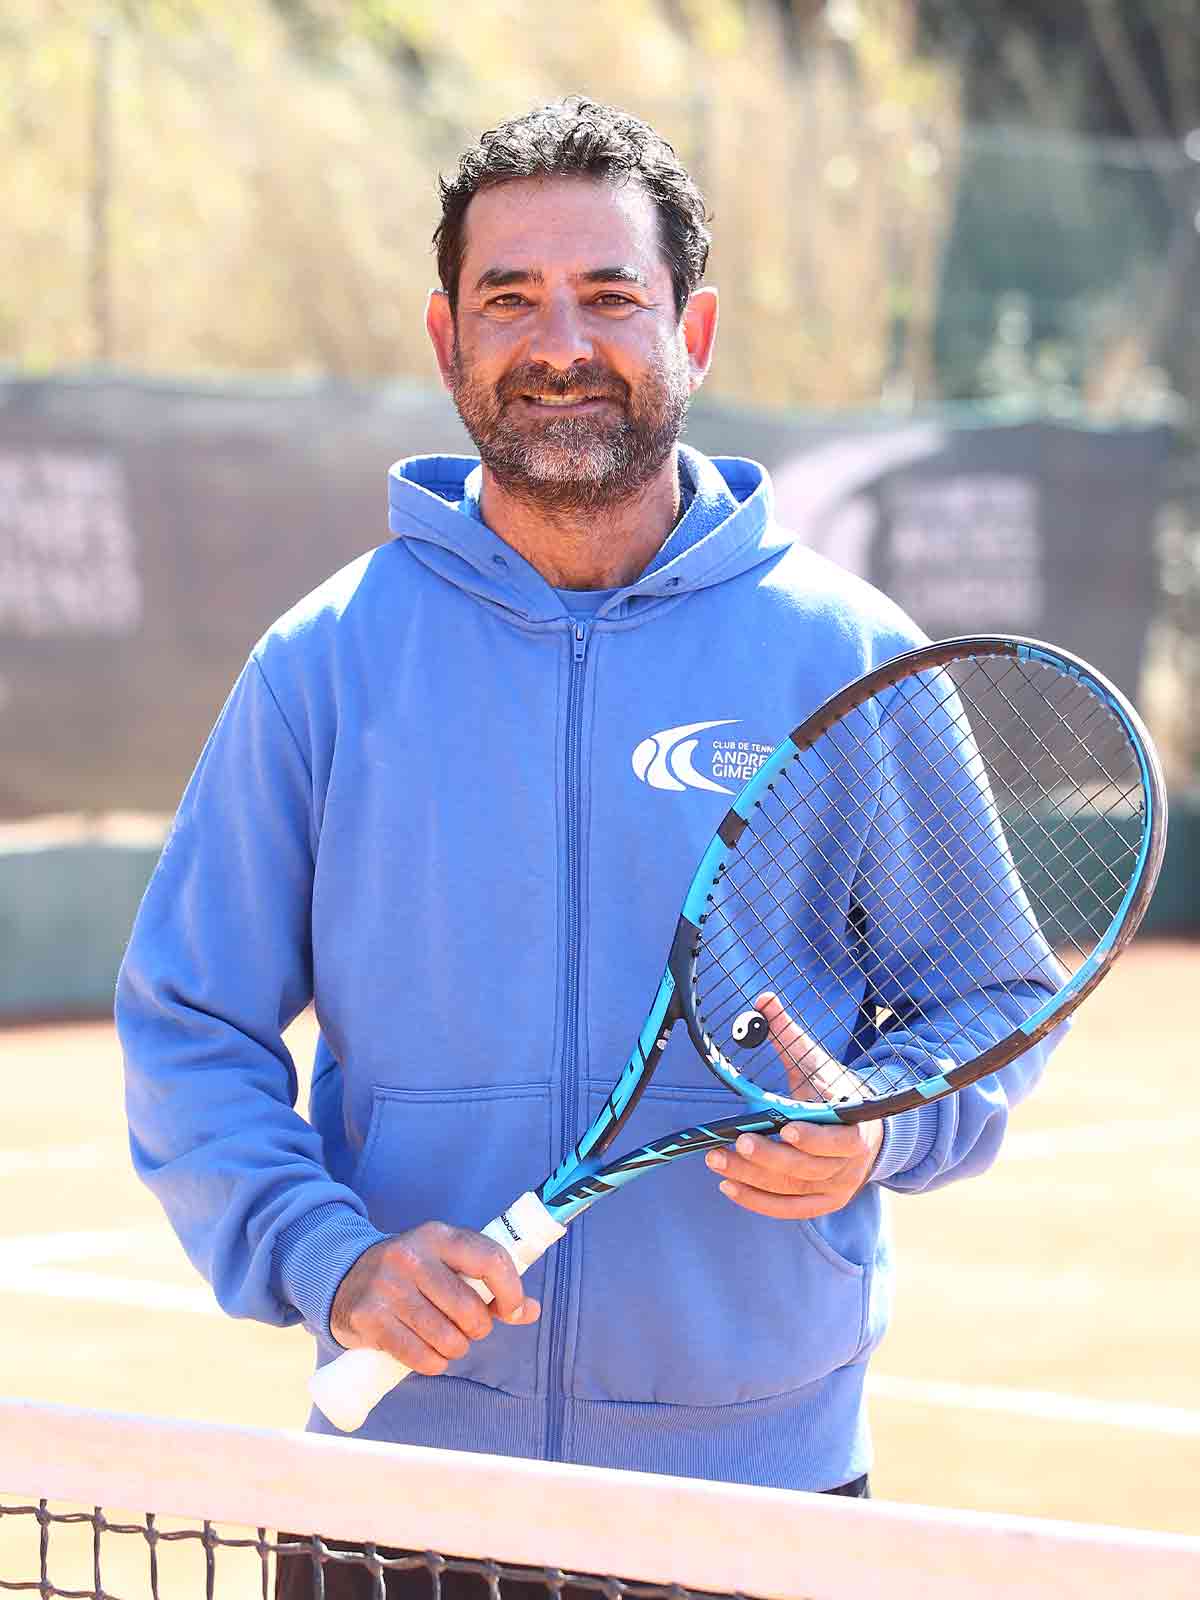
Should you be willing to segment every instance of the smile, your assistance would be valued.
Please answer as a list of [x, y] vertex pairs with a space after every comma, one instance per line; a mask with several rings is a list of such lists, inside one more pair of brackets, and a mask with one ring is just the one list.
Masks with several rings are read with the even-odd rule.
[[563, 410], [588, 410], [612, 403], [606, 396], [548, 396], [526, 395], [521, 398], [528, 404], [534, 407]]

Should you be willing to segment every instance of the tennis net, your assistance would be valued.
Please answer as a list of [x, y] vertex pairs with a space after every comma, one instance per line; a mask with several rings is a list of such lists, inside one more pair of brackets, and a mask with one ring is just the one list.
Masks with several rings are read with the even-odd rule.
[[274, 1431], [141, 1418], [0, 1400], [0, 1592], [38, 1594], [42, 1600], [262, 1600], [275, 1594], [279, 1561], [286, 1561], [287, 1600], [343, 1595], [352, 1569], [367, 1600], [390, 1600], [397, 1593], [429, 1600], [686, 1600], [694, 1594], [793, 1600], [1060, 1600], [1122, 1596], [1180, 1600], [1200, 1594], [1200, 1539], [904, 1506]]

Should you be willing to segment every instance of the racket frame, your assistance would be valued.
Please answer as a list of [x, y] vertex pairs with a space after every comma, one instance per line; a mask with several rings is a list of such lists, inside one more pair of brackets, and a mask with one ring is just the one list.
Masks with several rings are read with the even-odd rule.
[[[790, 1121], [852, 1124], [889, 1117], [938, 1100], [1009, 1064], [1066, 1019], [1098, 983], [1138, 929], [1152, 894], [1165, 849], [1167, 808], [1165, 784], [1156, 753], [1140, 717], [1116, 687], [1077, 655], [1039, 641], [1000, 634], [956, 637], [904, 652], [836, 692], [786, 736], [742, 789], [714, 833], [687, 891], [664, 973], [637, 1042], [606, 1103], [580, 1140], [536, 1191], [553, 1219], [564, 1224], [611, 1190], [677, 1157], [732, 1143], [743, 1132], [776, 1132]], [[835, 1103], [792, 1100], [756, 1087], [728, 1060], [705, 1031], [690, 1001], [703, 919], [721, 875], [735, 853], [750, 816], [781, 772], [851, 710], [913, 675], [967, 659], [987, 656], [1040, 663], [1076, 679], [1107, 705], [1120, 722], [1138, 760], [1147, 811], [1137, 860], [1127, 889], [1105, 932], [1077, 970], [1028, 1018], [970, 1062], [931, 1076], [919, 1085], [874, 1098], [848, 1098]], [[606, 1165], [603, 1158], [633, 1113], [674, 1028], [682, 1020], [694, 1047], [718, 1080], [746, 1101], [746, 1110], [657, 1139]]]
[[[743, 1132], [775, 1132], [789, 1121], [854, 1123], [889, 1116], [946, 1095], [1007, 1064], [1066, 1018], [1099, 981], [1140, 925], [1162, 862], [1166, 828], [1165, 788], [1155, 752], [1137, 715], [1111, 683], [1075, 656], [1036, 641], [988, 635], [942, 641], [898, 656], [832, 696], [785, 739], [736, 798], [702, 857], [685, 899], [665, 971], [634, 1048], [600, 1114], [538, 1191], [525, 1193], [483, 1230], [509, 1253], [521, 1273], [561, 1236], [567, 1223], [604, 1194], [677, 1157], [733, 1142]], [[830, 1103], [790, 1101], [758, 1088], [743, 1077], [705, 1033], [689, 1002], [702, 922], [712, 891], [754, 808], [782, 769], [850, 709], [910, 675], [971, 655], [988, 654], [1042, 662], [1079, 679], [1106, 702], [1124, 726], [1140, 764], [1147, 814], [1134, 874], [1119, 907], [1092, 952], [1045, 1005], [974, 1061], [931, 1078], [918, 1087], [877, 1099]], [[633, 1113], [675, 1026], [681, 1021], [714, 1075], [748, 1102], [741, 1113], [676, 1132], [604, 1164], [605, 1155]], [[309, 1384], [315, 1402], [334, 1424], [345, 1431], [356, 1430], [387, 1391], [408, 1376], [408, 1369], [382, 1350], [363, 1347], [347, 1351], [317, 1371]], [[474, 1285], [486, 1303], [491, 1293], [483, 1283]]]

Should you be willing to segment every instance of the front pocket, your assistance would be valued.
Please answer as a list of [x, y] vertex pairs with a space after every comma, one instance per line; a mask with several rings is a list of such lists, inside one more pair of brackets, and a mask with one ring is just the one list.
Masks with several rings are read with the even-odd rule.
[[[690, 1155], [665, 1165], [596, 1204], [573, 1226], [580, 1237], [580, 1311], [574, 1356], [572, 1393], [579, 1399], [714, 1406], [764, 1399], [805, 1387], [856, 1358], [866, 1340], [866, 1269], [838, 1252], [815, 1224], [757, 1217], [726, 1201], [700, 1155]], [[641, 1143], [734, 1109], [732, 1099], [650, 1087], [636, 1115], [633, 1136]], [[604, 1098], [598, 1091], [590, 1097], [593, 1115]]]
[[[385, 1233], [401, 1232], [432, 1219], [480, 1230], [524, 1192], [541, 1181], [550, 1165], [549, 1091], [545, 1086], [516, 1085], [436, 1091], [375, 1087], [367, 1136], [351, 1184], [366, 1204], [371, 1222]], [[492, 1333], [447, 1370], [452, 1373], [522, 1397], [538, 1393], [539, 1350], [542, 1323], [528, 1329], [495, 1324]], [[542, 1300], [545, 1263], [539, 1260], [524, 1274], [527, 1293]]]

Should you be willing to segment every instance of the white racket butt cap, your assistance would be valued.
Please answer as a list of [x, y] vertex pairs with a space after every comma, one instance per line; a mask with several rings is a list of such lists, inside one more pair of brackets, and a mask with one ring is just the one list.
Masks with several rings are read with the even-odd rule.
[[[353, 1348], [315, 1371], [308, 1386], [315, 1406], [341, 1431], [352, 1432], [361, 1427], [370, 1412], [388, 1392], [410, 1375], [411, 1369], [381, 1349]], [[537, 1195], [528, 1190], [481, 1231], [508, 1252], [520, 1274], [539, 1259], [548, 1247], [564, 1234], [565, 1228], [552, 1217]], [[469, 1278], [467, 1281], [487, 1304], [494, 1298], [485, 1283]]]

